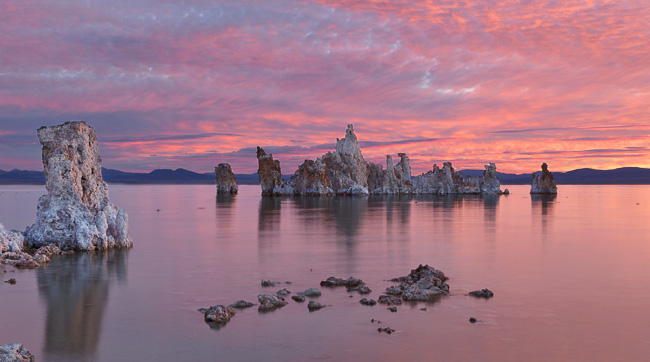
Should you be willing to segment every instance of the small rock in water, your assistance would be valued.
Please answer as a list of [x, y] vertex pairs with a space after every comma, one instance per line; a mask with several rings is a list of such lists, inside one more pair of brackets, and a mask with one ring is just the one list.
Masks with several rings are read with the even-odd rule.
[[297, 302], [303, 302], [305, 301], [305, 297], [302, 295], [295, 295], [291, 296], [292, 299]]
[[384, 328], [378, 328], [378, 332], [383, 332], [389, 334], [391, 334], [396, 331], [395, 330], [390, 328], [391, 327], [388, 327]]
[[285, 284], [291, 285], [293, 283], [290, 281], [285, 281]]
[[268, 294], [258, 294], [258, 301], [260, 304], [258, 308], [259, 311], [268, 311], [276, 309], [284, 306], [288, 304], [282, 297], [276, 295]]
[[479, 298], [486, 298], [484, 299], [490, 298], [494, 296], [494, 293], [488, 289], [486, 287], [485, 289], [473, 291], [468, 294], [470, 295]]
[[376, 301], [372, 299], [363, 298], [359, 301], [362, 305], [366, 305], [371, 306], [378, 304], [377, 303]]
[[326, 307], [326, 305], [319, 303], [315, 301], [311, 301], [308, 303], [308, 307], [309, 311], [313, 311], [321, 309]]
[[254, 306], [255, 304], [251, 302], [243, 300], [239, 300], [230, 304], [229, 306], [233, 308], [240, 309], [248, 308]]
[[12, 285], [15, 285], [17, 282], [15, 278], [12, 278], [4, 282]]
[[32, 362], [35, 360], [33, 355], [27, 350], [26, 350], [22, 344], [14, 343], [16, 344], [8, 344], [0, 345], [0, 361], [17, 361]]
[[390, 310], [392, 312], [397, 312], [397, 308], [395, 307], [390, 307], [386, 309]]
[[264, 287], [272, 287], [278, 284], [279, 282], [268, 280], [264, 280], [264, 278], [261, 282], [261, 286]]
[[399, 297], [391, 295], [382, 295], [377, 299], [378, 303], [381, 303], [389, 305], [394, 304], [398, 305], [402, 304], [402, 299]]
[[228, 322], [236, 313], [235, 309], [229, 306], [228, 307], [221, 305], [217, 305], [209, 308], [205, 311], [204, 316], [204, 320], [209, 323], [224, 324]]
[[361, 294], [368, 294], [372, 292], [372, 290], [364, 284], [358, 286], [350, 288], [347, 288], [347, 292], [357, 291]]
[[322, 293], [321, 292], [318, 288], [310, 288], [302, 292], [299, 292], [298, 295], [300, 295], [308, 297], [316, 297], [321, 296]]
[[365, 283], [360, 279], [355, 278], [350, 276], [348, 279], [337, 278], [331, 275], [327, 280], [319, 282], [321, 286], [330, 287], [344, 286], [348, 288], [348, 289], [357, 287], [362, 285]]
[[469, 317], [469, 322], [472, 323], [476, 323], [477, 321], [477, 319], [473, 317], [471, 317], [470, 319]]
[[427, 308], [425, 307], [419, 309], [422, 311], [427, 311]]
[[280, 296], [284, 297], [290, 294], [292, 292], [290, 291], [285, 288], [283, 289], [278, 291], [276, 294]]

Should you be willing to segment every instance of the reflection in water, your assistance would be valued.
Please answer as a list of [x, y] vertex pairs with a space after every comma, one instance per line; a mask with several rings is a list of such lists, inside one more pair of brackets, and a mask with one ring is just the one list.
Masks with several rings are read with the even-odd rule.
[[36, 269], [39, 292], [46, 302], [47, 306], [46, 334], [45, 339], [44, 354], [53, 358], [58, 355], [71, 356], [87, 359], [93, 356], [99, 341], [103, 315], [108, 299], [110, 286], [113, 280], [126, 281], [128, 249], [97, 252], [82, 253], [61, 257], [53, 261], [50, 266]]
[[541, 219], [541, 228], [544, 235], [548, 232], [548, 226], [549, 220], [552, 220], [552, 213], [556, 198], [557, 198], [557, 194], [531, 194], [531, 201], [533, 210], [532, 214], [533, 218], [537, 218]]
[[217, 193], [216, 198], [216, 211], [215, 215], [216, 219], [216, 223], [222, 231], [222, 233], [226, 231], [232, 231], [236, 226], [234, 220], [235, 213], [234, 209], [236, 206], [236, 194], [224, 193]]
[[264, 196], [261, 197], [259, 207], [258, 230], [261, 234], [263, 232], [270, 231], [279, 230], [280, 222], [280, 213], [282, 201], [287, 197], [268, 197]]
[[232, 194], [228, 193], [229, 194], [221, 193], [217, 193], [216, 198], [216, 202], [217, 208], [224, 208], [228, 209], [232, 208], [233, 205], [236, 200], [236, 194]]

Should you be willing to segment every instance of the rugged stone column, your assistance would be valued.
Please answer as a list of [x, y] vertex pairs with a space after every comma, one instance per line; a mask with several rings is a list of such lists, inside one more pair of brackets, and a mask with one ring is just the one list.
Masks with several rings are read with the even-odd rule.
[[230, 165], [227, 163], [221, 163], [215, 168], [217, 193], [223, 193], [234, 194], [238, 193], [238, 187], [236, 182], [236, 178], [232, 170]]
[[62, 249], [90, 250], [117, 247], [129, 247], [133, 244], [128, 233], [128, 217], [126, 211], [115, 207], [108, 198], [108, 187], [102, 178], [101, 167], [101, 158], [98, 150], [95, 130], [84, 122], [75, 121], [56, 126], [38, 128], [39, 141], [42, 145], [42, 157], [46, 179], [46, 188], [48, 193], [39, 199], [36, 221], [26, 232], [26, 240], [32, 247], [39, 247], [53, 242]]
[[552, 174], [548, 169], [548, 167], [546, 163], [541, 164], [542, 172], [541, 174], [532, 173], [532, 178], [531, 189], [530, 194], [557, 194], [557, 187]]

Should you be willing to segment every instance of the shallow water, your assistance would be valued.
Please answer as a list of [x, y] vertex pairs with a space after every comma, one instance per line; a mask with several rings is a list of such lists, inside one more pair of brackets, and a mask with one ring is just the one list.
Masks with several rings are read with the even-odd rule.
[[[140, 186], [110, 185], [110, 200], [129, 212], [130, 232], [136, 246], [132, 250], [64, 256], [37, 270], [16, 270], [0, 266], [1, 279], [17, 278], [16, 286], [0, 282], [0, 343], [23, 343], [40, 361], [231, 360], [506, 360], [645, 360], [650, 353], [650, 186], [561, 186], [557, 198], [531, 197], [527, 186], [511, 186], [512, 195], [496, 197], [451, 197], [261, 198], [259, 186], [241, 186], [239, 196], [217, 197], [214, 186]], [[432, 304], [403, 305], [393, 314], [383, 305], [361, 306], [359, 294], [325, 287], [318, 301], [331, 306], [309, 313], [305, 304], [292, 302], [275, 312], [259, 314], [256, 308], [242, 310], [220, 330], [211, 329], [195, 309], [242, 299], [256, 301], [257, 294], [274, 292], [285, 287], [295, 293], [316, 286], [329, 276], [362, 278], [373, 290], [369, 297], [376, 299], [390, 283], [384, 280], [406, 274], [422, 262], [445, 272], [453, 294]], [[45, 191], [38, 186], [0, 186], [0, 221], [8, 228], [23, 229], [34, 220], [37, 198]], [[487, 287], [495, 292], [495, 298], [484, 300], [465, 296], [466, 292]], [[293, 282], [273, 288], [260, 287], [262, 278]], [[377, 332], [378, 326], [396, 329], [392, 335]], [[471, 316], [482, 321], [475, 324], [468, 323]]]

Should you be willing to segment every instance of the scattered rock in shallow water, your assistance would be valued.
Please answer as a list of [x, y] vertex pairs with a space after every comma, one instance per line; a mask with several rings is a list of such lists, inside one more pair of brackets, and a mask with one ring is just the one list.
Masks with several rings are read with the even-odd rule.
[[[423, 266], [420, 264], [416, 269], [412, 269], [410, 274], [406, 276], [391, 279], [391, 281], [402, 282], [398, 285], [386, 288], [385, 295], [380, 296], [379, 303], [394, 304], [401, 304], [401, 300], [408, 301], [424, 301], [431, 302], [437, 299], [441, 295], [447, 295], [449, 292], [449, 285], [445, 283], [448, 279], [442, 271], [433, 268], [427, 265]], [[399, 303], [396, 301], [400, 299]]]
[[229, 307], [240, 309], [248, 308], [254, 306], [255, 304], [251, 302], [243, 300], [239, 300], [230, 304]]
[[478, 320], [476, 318], [472, 317], [470, 319], [469, 317], [469, 322], [472, 323], [476, 323]]
[[276, 281], [266, 280], [263, 279], [261, 282], [261, 286], [264, 287], [273, 287], [280, 283]]
[[288, 304], [285, 299], [279, 296], [270, 294], [259, 294], [258, 297], [259, 306], [258, 309], [260, 311], [268, 311], [276, 309], [284, 306]]
[[421, 311], [427, 311], [427, 308], [423, 307], [424, 308], [420, 308]]
[[276, 293], [276, 294], [282, 297], [284, 297], [292, 293], [289, 290], [285, 288], [280, 290]]
[[359, 302], [361, 303], [359, 304], [371, 306], [378, 304], [377, 303], [376, 301], [372, 299], [362, 298]]
[[372, 290], [364, 284], [356, 287], [351, 288], [347, 288], [347, 292], [351, 292], [356, 291], [360, 293], [361, 294], [368, 294], [372, 292]]
[[493, 297], [494, 295], [494, 293], [488, 289], [486, 287], [485, 289], [473, 291], [468, 294], [471, 296], [473, 296], [479, 298], [483, 298], [487, 299]]
[[389, 334], [391, 334], [396, 331], [395, 330], [390, 328], [391, 327], [388, 327], [384, 328], [379, 328], [377, 329], [379, 333], [383, 332]]
[[290, 297], [292, 298], [292, 299], [297, 302], [301, 302], [301, 303], [305, 301], [305, 297], [302, 295], [294, 295]]
[[291, 285], [293, 283], [290, 281], [285, 281], [285, 284]]
[[397, 308], [395, 307], [390, 307], [386, 309], [390, 310], [392, 312], [397, 312]]
[[228, 307], [221, 305], [217, 305], [209, 308], [204, 312], [204, 318], [205, 322], [219, 324], [225, 324], [236, 314], [236, 310], [232, 307], [228, 306]]
[[326, 287], [333, 287], [344, 286], [348, 288], [354, 288], [364, 284], [363, 280], [352, 277], [347, 278], [349, 279], [336, 278], [333, 275], [326, 280], [320, 282], [320, 285]]
[[380, 303], [390, 305], [394, 304], [398, 305], [402, 304], [402, 299], [399, 297], [391, 295], [382, 295], [377, 299], [378, 303]]
[[300, 295], [308, 297], [316, 297], [321, 296], [322, 293], [321, 292], [318, 288], [310, 288], [302, 292], [299, 292], [298, 295]]
[[313, 311], [321, 309], [326, 307], [326, 305], [320, 303], [315, 301], [309, 301], [308, 306], [309, 311]]
[[57, 245], [53, 244], [49, 244], [41, 247], [35, 252], [34, 256], [43, 255], [49, 257], [53, 255], [58, 255], [63, 254], [61, 250]]
[[7, 252], [0, 254], [1, 264], [12, 265], [18, 268], [27, 269], [32, 269], [37, 267], [41, 264], [34, 260], [32, 256], [22, 251], [16, 252]]
[[15, 343], [16, 344], [8, 344], [0, 345], [0, 361], [25, 362], [34, 362], [34, 357], [29, 351], [25, 349], [23, 345]]
[[15, 278], [12, 278], [4, 282], [12, 285], [15, 285], [17, 282]]

